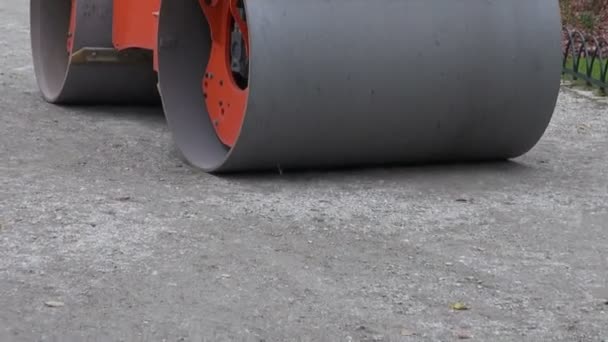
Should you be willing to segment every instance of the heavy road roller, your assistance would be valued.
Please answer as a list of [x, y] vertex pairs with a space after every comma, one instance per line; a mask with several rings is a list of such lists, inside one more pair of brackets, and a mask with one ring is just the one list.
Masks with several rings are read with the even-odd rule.
[[43, 98], [52, 104], [162, 104], [176, 147], [193, 166], [212, 173], [272, 169], [318, 168], [502, 160], [519, 157], [534, 147], [545, 133], [554, 111], [559, 90], [561, 69], [560, 46], [561, 23], [558, 0], [46, 0], [30, 0], [32, 49], [36, 77]]

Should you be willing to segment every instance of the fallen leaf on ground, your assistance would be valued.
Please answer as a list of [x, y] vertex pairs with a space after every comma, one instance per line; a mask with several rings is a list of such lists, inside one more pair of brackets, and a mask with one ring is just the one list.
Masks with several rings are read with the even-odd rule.
[[460, 311], [469, 310], [469, 307], [465, 304], [461, 302], [458, 302], [451, 304], [450, 307], [453, 311], [454, 310]]
[[472, 337], [471, 333], [467, 331], [461, 330], [462, 331], [457, 331], [453, 334], [459, 339], [471, 339]]
[[591, 128], [591, 127], [585, 124], [580, 124], [576, 126], [578, 133], [581, 134], [588, 132]]
[[47, 301], [43, 304], [48, 307], [55, 308], [63, 307], [64, 305], [64, 303], [59, 301]]
[[401, 336], [412, 336], [416, 335], [416, 333], [408, 329], [402, 329], [401, 332]]

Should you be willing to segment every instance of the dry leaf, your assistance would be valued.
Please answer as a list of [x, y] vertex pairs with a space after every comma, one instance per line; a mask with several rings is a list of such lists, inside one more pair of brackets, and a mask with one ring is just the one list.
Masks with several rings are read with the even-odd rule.
[[404, 329], [401, 330], [401, 336], [412, 336], [416, 335], [416, 333], [410, 330], [404, 328]]
[[44, 303], [46, 307], [57, 308], [65, 306], [63, 302], [55, 301], [48, 301]]
[[463, 330], [459, 330], [461, 331], [457, 331], [453, 334], [459, 339], [471, 339], [472, 337], [471, 333], [467, 331]]
[[450, 308], [453, 310], [460, 311], [469, 310], [469, 307], [465, 304], [461, 302], [457, 302], [452, 304], [451, 303]]
[[591, 130], [591, 127], [585, 124], [580, 124], [575, 128], [577, 128], [577, 132], [580, 134], [583, 134]]

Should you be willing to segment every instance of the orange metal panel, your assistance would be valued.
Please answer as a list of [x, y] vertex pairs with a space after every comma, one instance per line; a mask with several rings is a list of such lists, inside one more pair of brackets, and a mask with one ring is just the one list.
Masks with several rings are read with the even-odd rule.
[[[234, 80], [230, 66], [230, 37], [233, 19], [240, 26], [244, 37], [247, 37], [247, 27], [245, 22], [241, 17], [237, 9], [237, 0], [209, 2], [205, 0], [199, 0], [211, 30], [212, 46], [210, 56], [202, 86], [205, 100], [211, 121], [220, 140], [227, 146], [234, 146], [238, 137], [246, 109], [248, 96], [248, 88], [241, 89]], [[248, 40], [244, 41], [248, 44]]]
[[152, 50], [156, 50], [156, 44], [158, 24], [158, 13], [160, 6], [160, 0], [114, 0], [113, 31], [113, 42], [116, 49], [121, 50], [129, 48], [142, 48]]

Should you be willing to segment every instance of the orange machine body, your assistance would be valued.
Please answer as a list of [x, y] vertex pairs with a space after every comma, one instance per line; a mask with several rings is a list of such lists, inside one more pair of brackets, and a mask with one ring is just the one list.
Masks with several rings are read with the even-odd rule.
[[[211, 35], [211, 52], [205, 77], [201, 82], [202, 91], [204, 95], [208, 114], [214, 125], [217, 135], [226, 146], [233, 146], [237, 140], [244, 115], [248, 94], [248, 89], [238, 85], [233, 78], [230, 63], [230, 41], [233, 24], [237, 25], [244, 37], [247, 54], [249, 49], [246, 23], [240, 16], [237, 9], [237, 0], [199, 0], [210, 27]], [[161, 0], [114, 0], [113, 7], [113, 45], [118, 50], [136, 48], [152, 50], [154, 54], [154, 68], [158, 72], [157, 36], [159, 15]]]
[[113, 7], [113, 44], [117, 50], [122, 50], [132, 48], [141, 48], [154, 51], [155, 61], [154, 66], [157, 71], [157, 42], [158, 16], [161, 0], [114, 0]]

